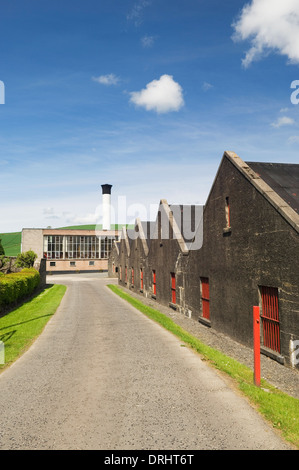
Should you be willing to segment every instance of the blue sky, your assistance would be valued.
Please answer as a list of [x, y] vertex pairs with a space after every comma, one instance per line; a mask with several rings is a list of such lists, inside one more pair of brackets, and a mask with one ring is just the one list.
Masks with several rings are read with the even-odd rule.
[[224, 151], [231, 150], [247, 161], [299, 163], [299, 106], [296, 91], [299, 86], [291, 90], [291, 83], [299, 79], [299, 0], [226, 0], [51, 0], [1, 1], [0, 30], [0, 77], [5, 100], [0, 106], [1, 183], [0, 188], [0, 232], [18, 231], [25, 227], [56, 227], [74, 224], [96, 222], [97, 207], [101, 202], [101, 183], [112, 183], [112, 202], [117, 213], [121, 197], [123, 210], [119, 211], [118, 222], [130, 222], [137, 215], [150, 220], [160, 199], [165, 198], [169, 203], [204, 204], [214, 179]]

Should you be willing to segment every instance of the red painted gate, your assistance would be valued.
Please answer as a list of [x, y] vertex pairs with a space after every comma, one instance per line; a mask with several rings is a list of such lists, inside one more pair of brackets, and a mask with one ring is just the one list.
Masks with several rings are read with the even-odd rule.
[[262, 316], [261, 314], [262, 321], [263, 341], [263, 345], [275, 351], [280, 353], [280, 326], [279, 319], [278, 296], [278, 288], [268, 287], [263, 286], [260, 288], [262, 300]]

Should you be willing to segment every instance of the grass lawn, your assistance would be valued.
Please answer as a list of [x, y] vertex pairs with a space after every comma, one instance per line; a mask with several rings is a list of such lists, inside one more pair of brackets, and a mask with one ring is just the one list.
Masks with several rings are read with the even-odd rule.
[[262, 379], [260, 388], [254, 385], [253, 371], [235, 360], [206, 345], [176, 324], [169, 317], [158, 311], [148, 306], [126, 293], [121, 287], [114, 285], [107, 285], [111, 290], [153, 320], [157, 322], [169, 331], [176, 335], [180, 340], [200, 354], [203, 359], [207, 361], [214, 367], [228, 375], [233, 380], [235, 384], [257, 409], [275, 428], [280, 430], [284, 438], [299, 449], [299, 400], [292, 397], [280, 391]]
[[4, 316], [0, 318], [0, 339], [4, 344], [4, 364], [0, 364], [0, 372], [16, 360], [20, 355], [26, 351], [43, 330], [46, 324], [56, 311], [66, 291], [66, 287], [61, 285], [53, 285], [46, 288], [30, 300], [24, 303], [19, 307]]

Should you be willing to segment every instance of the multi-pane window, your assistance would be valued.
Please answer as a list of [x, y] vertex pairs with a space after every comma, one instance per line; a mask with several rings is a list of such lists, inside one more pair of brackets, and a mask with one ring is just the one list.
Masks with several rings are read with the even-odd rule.
[[108, 259], [109, 255], [111, 251], [113, 242], [118, 237], [102, 237], [92, 236], [70, 235], [65, 236], [59, 235], [48, 235], [44, 237], [44, 257], [48, 259]]
[[101, 237], [101, 258], [104, 259], [108, 259], [111, 251], [114, 238], [108, 237]]
[[99, 258], [99, 241], [98, 237], [94, 236], [66, 236], [66, 244], [65, 257], [70, 259], [74, 258], [89, 259], [95, 259]]
[[63, 249], [63, 236], [52, 235], [44, 238], [44, 256], [48, 259], [61, 259], [64, 257], [63, 254], [64, 250]]

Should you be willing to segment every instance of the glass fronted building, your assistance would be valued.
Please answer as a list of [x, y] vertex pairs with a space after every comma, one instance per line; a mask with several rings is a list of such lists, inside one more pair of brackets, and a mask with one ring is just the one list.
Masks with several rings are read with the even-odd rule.
[[78, 271], [106, 271], [108, 268], [108, 259], [114, 240], [118, 241], [120, 234], [120, 230], [95, 230], [73, 229], [23, 229], [22, 234], [22, 252], [33, 250], [38, 254], [38, 257], [46, 259], [47, 271], [59, 272]]

